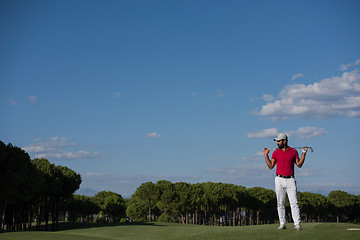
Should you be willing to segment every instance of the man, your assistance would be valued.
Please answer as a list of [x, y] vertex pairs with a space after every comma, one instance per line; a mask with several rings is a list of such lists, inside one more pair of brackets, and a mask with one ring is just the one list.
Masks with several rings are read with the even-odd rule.
[[279, 230], [286, 229], [285, 207], [285, 203], [286, 195], [287, 193], [290, 203], [292, 216], [296, 230], [301, 230], [300, 221], [300, 211], [297, 198], [297, 190], [296, 181], [294, 175], [294, 164], [296, 164], [300, 169], [304, 163], [307, 150], [307, 147], [302, 148], [302, 154], [300, 159], [298, 153], [295, 149], [288, 146], [288, 138], [286, 134], [281, 133], [278, 137], [273, 140], [277, 142], [278, 149], [273, 152], [271, 160], [269, 159], [269, 155], [270, 149], [265, 148], [263, 151], [265, 158], [266, 163], [269, 169], [273, 169], [275, 165], [277, 166], [276, 170], [275, 185], [275, 190], [277, 198], [277, 207], [279, 219], [280, 223]]

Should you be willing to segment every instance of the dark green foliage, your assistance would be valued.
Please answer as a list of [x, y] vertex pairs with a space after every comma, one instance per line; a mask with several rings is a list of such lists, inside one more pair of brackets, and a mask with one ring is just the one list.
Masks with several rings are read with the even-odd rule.
[[133, 196], [141, 205], [148, 209], [148, 215], [149, 221], [152, 221], [152, 210], [155, 205], [158, 201], [159, 197], [159, 193], [158, 189], [155, 188], [155, 185], [151, 182], [145, 182], [147, 183], [143, 183], [140, 187], [139, 186]]
[[125, 202], [120, 194], [115, 193], [110, 191], [106, 192], [107, 191], [104, 191], [97, 193], [93, 199], [94, 203], [99, 207], [101, 211], [106, 214], [106, 219], [111, 220], [111, 222], [116, 222], [120, 221], [120, 219], [125, 217], [126, 215], [126, 209]]
[[353, 210], [355, 213], [356, 211], [357, 210], [354, 211], [354, 206], [360, 207], [359, 206], [358, 199], [356, 195], [349, 194], [343, 191], [337, 190], [338, 191], [333, 191], [329, 194], [328, 199], [328, 200], [332, 206], [331, 209], [334, 214], [337, 218], [337, 222], [342, 221], [349, 221], [349, 217], [352, 218], [357, 218], [360, 216], [353, 216]]
[[92, 223], [94, 220], [94, 215], [99, 213], [100, 212], [100, 208], [95, 202], [93, 197], [83, 196], [85, 195], [79, 195], [75, 194], [67, 203], [66, 209], [68, 210], [68, 220], [74, 223], [76, 221]]
[[[260, 187], [247, 188], [237, 185], [211, 182], [192, 184], [182, 182], [174, 183], [165, 180], [161, 180], [154, 184], [150, 182], [145, 183], [140, 186], [133, 195], [129, 202], [127, 209], [127, 215], [131, 221], [142, 221], [145, 219], [162, 221], [166, 221], [207, 225], [224, 225], [229, 226], [270, 224], [278, 221], [276, 195], [274, 191]], [[298, 192], [298, 198], [303, 222], [318, 221], [336, 221], [336, 216], [340, 216], [342, 221], [358, 223], [360, 220], [360, 196], [353, 195], [340, 191], [332, 191], [328, 197], [317, 193]], [[290, 207], [287, 212], [289, 215], [288, 219], [291, 223]]]
[[10, 144], [6, 145], [0, 141], [0, 231], [5, 229], [5, 225], [7, 230], [22, 230], [31, 229], [33, 219], [36, 218], [37, 222], [37, 227], [40, 228], [41, 221], [45, 221], [46, 230], [51, 216], [52, 224], [52, 231], [58, 227], [59, 215], [66, 200], [72, 197], [73, 193], [79, 188], [81, 181], [81, 176], [69, 168], [61, 166], [56, 166], [45, 159], [35, 159], [31, 161], [30, 156], [23, 150]]

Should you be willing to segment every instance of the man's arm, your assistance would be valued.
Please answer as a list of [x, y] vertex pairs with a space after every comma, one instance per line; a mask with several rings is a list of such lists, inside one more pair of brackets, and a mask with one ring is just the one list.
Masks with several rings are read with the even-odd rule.
[[308, 149], [309, 148], [305, 147], [303, 148], [302, 149], [302, 154], [300, 159], [296, 159], [296, 160], [295, 162], [298, 167], [301, 168], [304, 163], [306, 155]]
[[266, 148], [265, 149], [264, 147], [263, 152], [265, 159], [267, 165], [269, 169], [273, 169], [276, 163], [275, 159], [270, 160], [269, 155], [270, 150]]

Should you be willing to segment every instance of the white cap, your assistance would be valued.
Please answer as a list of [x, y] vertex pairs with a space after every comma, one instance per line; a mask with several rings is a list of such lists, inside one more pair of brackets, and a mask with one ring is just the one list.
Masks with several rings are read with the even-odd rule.
[[288, 140], [288, 138], [286, 134], [282, 133], [280, 133], [277, 138], [274, 138], [274, 141], [287, 140]]

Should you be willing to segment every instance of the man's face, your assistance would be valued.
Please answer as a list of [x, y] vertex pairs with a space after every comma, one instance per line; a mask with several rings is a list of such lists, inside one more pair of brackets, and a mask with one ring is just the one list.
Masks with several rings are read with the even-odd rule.
[[278, 140], [277, 142], [278, 148], [283, 149], [285, 146], [285, 141], [287, 140]]

